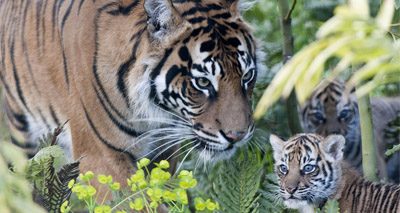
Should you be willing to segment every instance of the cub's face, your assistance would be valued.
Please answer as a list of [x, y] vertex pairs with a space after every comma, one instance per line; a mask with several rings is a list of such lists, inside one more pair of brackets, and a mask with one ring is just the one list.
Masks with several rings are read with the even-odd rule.
[[235, 151], [237, 147], [250, 140], [254, 127], [254, 122], [252, 116], [252, 110], [251, 97], [257, 74], [255, 43], [246, 26], [238, 19], [231, 19], [223, 20], [207, 18], [199, 25], [194, 26], [177, 44], [169, 48], [159, 64], [158, 74], [153, 76], [153, 82], [152, 93], [156, 101], [163, 107], [178, 114], [188, 121], [191, 129], [191, 133], [195, 138], [195, 147], [204, 154], [201, 156], [207, 159], [218, 157], [230, 157]]
[[279, 192], [284, 201], [285, 205], [290, 208], [298, 209], [310, 205], [317, 207], [325, 202], [328, 197], [335, 192], [337, 186], [341, 175], [341, 169], [340, 164], [343, 156], [344, 138], [338, 135], [329, 136], [326, 138], [313, 134], [299, 134], [285, 142], [275, 135], [271, 135], [270, 142], [274, 150], [275, 168], [275, 173], [277, 174], [280, 187]]

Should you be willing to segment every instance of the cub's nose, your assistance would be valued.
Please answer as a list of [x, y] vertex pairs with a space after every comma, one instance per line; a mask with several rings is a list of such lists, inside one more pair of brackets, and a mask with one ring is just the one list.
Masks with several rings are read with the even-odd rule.
[[222, 131], [219, 132], [231, 143], [234, 143], [239, 141], [241, 140], [247, 135], [248, 131], [246, 130], [247, 131], [239, 132], [234, 132], [230, 131], [227, 133], [226, 134]]
[[293, 194], [297, 189], [297, 187], [295, 186], [288, 186], [286, 189], [288, 193]]

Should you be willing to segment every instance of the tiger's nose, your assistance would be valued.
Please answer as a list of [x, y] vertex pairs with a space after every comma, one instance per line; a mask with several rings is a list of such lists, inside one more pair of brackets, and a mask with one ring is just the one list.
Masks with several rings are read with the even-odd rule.
[[297, 190], [297, 186], [288, 186], [286, 189], [288, 193], [292, 194]]
[[238, 132], [234, 133], [230, 131], [230, 132], [226, 133], [228, 134], [223, 134], [229, 142], [233, 143], [239, 141], [244, 138], [247, 134], [247, 131], [242, 132]]

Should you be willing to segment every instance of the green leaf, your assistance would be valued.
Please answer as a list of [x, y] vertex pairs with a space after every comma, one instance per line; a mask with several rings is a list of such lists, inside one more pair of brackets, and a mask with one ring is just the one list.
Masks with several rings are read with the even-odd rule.
[[395, 152], [400, 151], [400, 144], [396, 144], [398, 145], [395, 145], [390, 149], [385, 152], [386, 155], [389, 156], [394, 154]]
[[325, 205], [325, 213], [336, 213], [340, 212], [339, 205], [339, 203], [335, 200], [333, 200], [329, 199]]

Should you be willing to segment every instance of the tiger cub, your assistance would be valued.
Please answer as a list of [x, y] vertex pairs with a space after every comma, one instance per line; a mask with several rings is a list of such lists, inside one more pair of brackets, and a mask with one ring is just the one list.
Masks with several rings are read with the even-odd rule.
[[345, 138], [340, 135], [331, 135], [325, 138], [319, 135], [313, 134], [299, 134], [285, 141], [274, 135], [270, 135], [270, 142], [274, 150], [275, 169], [280, 187], [279, 192], [284, 201], [284, 204], [289, 208], [298, 209], [303, 212], [311, 212], [316, 207], [322, 208], [328, 198], [337, 200], [339, 204], [340, 212], [356, 213], [379, 212], [400, 212], [400, 186], [376, 183], [364, 180], [360, 173], [349, 164], [343, 160], [343, 150], [345, 146]]
[[[339, 78], [332, 81], [325, 79], [319, 84], [305, 104], [301, 108], [300, 114], [303, 130], [308, 133], [316, 133], [325, 136], [332, 134], [338, 134], [343, 135], [346, 139], [346, 145], [344, 151], [344, 156], [346, 160], [361, 171], [362, 164], [361, 145], [361, 136], [359, 115], [357, 101], [354, 91], [348, 92], [345, 89], [345, 82]], [[385, 132], [388, 122], [395, 118], [400, 109], [400, 97], [394, 98], [372, 98], [371, 103], [374, 128], [374, 134], [376, 145], [377, 166], [379, 170], [379, 174], [380, 178], [389, 177], [396, 182], [400, 182], [399, 171], [400, 163], [397, 157], [398, 153], [388, 160], [389, 164], [385, 166], [385, 157], [384, 153], [387, 147], [392, 147], [393, 139], [389, 139], [385, 138]], [[396, 137], [394, 142], [400, 141]]]

